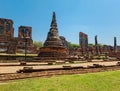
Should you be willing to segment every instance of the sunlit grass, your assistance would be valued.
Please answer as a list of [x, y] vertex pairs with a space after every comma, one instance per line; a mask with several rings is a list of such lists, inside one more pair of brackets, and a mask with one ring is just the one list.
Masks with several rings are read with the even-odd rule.
[[21, 80], [11, 81], [7, 82], [7, 84], [0, 84], [0, 91], [120, 91], [120, 71], [114, 71], [110, 72], [103, 72], [97, 73], [83, 74], [71, 75], [55, 76], [48, 78], [34, 78]]

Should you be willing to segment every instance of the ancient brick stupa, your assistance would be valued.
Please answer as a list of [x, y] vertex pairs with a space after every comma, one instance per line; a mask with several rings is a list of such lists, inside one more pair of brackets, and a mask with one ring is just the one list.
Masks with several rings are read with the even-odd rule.
[[40, 48], [40, 51], [38, 55], [39, 57], [48, 58], [58, 59], [63, 58], [67, 58], [68, 56], [68, 49], [64, 47], [63, 43], [59, 36], [58, 31], [56, 20], [56, 16], [54, 11], [53, 14], [51, 25], [50, 27], [51, 27], [49, 32], [48, 33], [47, 38], [44, 44], [44, 47]]

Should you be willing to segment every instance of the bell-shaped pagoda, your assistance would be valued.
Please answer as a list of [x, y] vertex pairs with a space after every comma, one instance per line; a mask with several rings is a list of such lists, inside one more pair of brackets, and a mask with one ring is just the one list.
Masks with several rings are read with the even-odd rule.
[[45, 59], [45, 58], [48, 59], [63, 59], [68, 57], [68, 49], [64, 46], [62, 41], [58, 33], [58, 30], [56, 20], [56, 16], [54, 11], [53, 13], [51, 25], [50, 27], [51, 27], [48, 33], [47, 38], [45, 42], [43, 47], [41, 48], [40, 48], [38, 56]]
[[58, 33], [58, 30], [56, 20], [56, 16], [54, 11], [53, 14], [51, 25], [50, 32], [49, 30], [48, 35], [46, 40], [44, 44], [44, 47], [53, 47], [58, 46], [56, 47], [61, 46], [63, 45]]

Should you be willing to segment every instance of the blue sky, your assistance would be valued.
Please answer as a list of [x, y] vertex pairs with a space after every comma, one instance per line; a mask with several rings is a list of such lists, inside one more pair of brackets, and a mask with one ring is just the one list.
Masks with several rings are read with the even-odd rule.
[[118, 41], [118, 44], [120, 44], [120, 0], [0, 0], [0, 18], [5, 18], [12, 19], [14, 22], [14, 27], [15, 29], [14, 36], [18, 36], [18, 28], [20, 25], [31, 26], [32, 26], [33, 40], [41, 41], [44, 42], [47, 36], [47, 34], [50, 28], [52, 13], [54, 11], [56, 12], [57, 22], [59, 31], [59, 35], [65, 36], [67, 40], [72, 42], [73, 43], [79, 43], [79, 32], [81, 32], [81, 31], [89, 35], [89, 43], [94, 43], [94, 36], [97, 35], [98, 35], [99, 44], [100, 43], [113, 45], [113, 40], [114, 36], [116, 36]]

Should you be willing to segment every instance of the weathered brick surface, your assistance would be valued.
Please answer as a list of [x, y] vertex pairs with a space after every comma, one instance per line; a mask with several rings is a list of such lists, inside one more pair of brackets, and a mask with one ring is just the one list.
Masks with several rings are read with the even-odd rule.
[[82, 53], [86, 53], [87, 52], [88, 44], [88, 35], [82, 32], [80, 32], [79, 35], [79, 42], [81, 49]]
[[20, 26], [18, 30], [18, 37], [14, 37], [14, 34], [13, 21], [9, 19], [6, 19], [0, 18], [0, 52], [3, 53], [12, 53], [12, 54], [17, 52], [18, 53], [24, 53], [25, 51], [25, 43], [27, 43], [26, 50], [27, 48], [27, 53], [34, 53], [36, 52], [36, 48], [33, 46], [32, 33], [32, 27], [26, 26]]
[[66, 41], [64, 37], [62, 37], [60, 38], [58, 31], [56, 20], [56, 16], [54, 11], [53, 13], [52, 22], [51, 23], [51, 27], [48, 33], [47, 39], [46, 40], [44, 44], [44, 47], [40, 48], [38, 56], [40, 57], [47, 58], [45, 57], [50, 58], [52, 57], [58, 59], [56, 58], [60, 59], [58, 58], [64, 58], [68, 57], [68, 49], [66, 48], [67, 46], [65, 43]]

